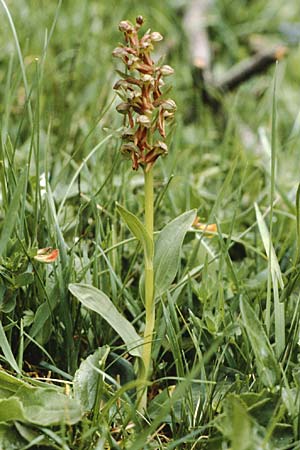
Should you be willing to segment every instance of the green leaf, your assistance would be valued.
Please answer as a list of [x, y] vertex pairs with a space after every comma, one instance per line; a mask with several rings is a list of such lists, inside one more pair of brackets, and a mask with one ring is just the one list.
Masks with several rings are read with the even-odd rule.
[[177, 273], [180, 261], [180, 253], [184, 238], [187, 232], [192, 225], [196, 215], [195, 209], [182, 214], [164, 227], [159, 234], [155, 244], [154, 268], [155, 276], [155, 296], [159, 296], [169, 288]]
[[0, 398], [1, 398], [12, 395], [16, 392], [19, 387], [23, 386], [24, 382], [18, 378], [14, 377], [14, 376], [9, 374], [3, 370], [0, 370]]
[[70, 292], [87, 308], [97, 313], [107, 321], [110, 325], [119, 335], [125, 343], [130, 354], [137, 357], [141, 357], [141, 339], [130, 322], [121, 315], [108, 297], [101, 291], [91, 286], [83, 284], [70, 284], [69, 287]]
[[34, 319], [32, 326], [30, 330], [30, 334], [31, 338], [34, 338], [38, 336], [41, 337], [43, 330], [43, 329], [47, 329], [46, 324], [49, 319], [51, 315], [51, 311], [50, 306], [48, 301], [46, 301], [40, 305], [39, 306], [35, 314]]
[[[31, 447], [36, 448], [32, 445], [36, 445], [53, 448], [53, 441], [48, 438], [48, 437], [44, 435], [39, 431], [32, 429], [32, 427], [20, 422], [15, 421], [14, 424], [15, 428], [14, 433], [16, 436], [16, 429], [17, 430], [20, 436], [28, 443], [30, 443]], [[18, 449], [22, 448], [26, 445], [24, 443], [23, 447], [19, 446]]]
[[82, 416], [81, 408], [78, 402], [64, 394], [59, 392], [52, 388], [48, 388], [32, 387], [28, 385], [25, 385], [17, 391], [15, 395], [18, 397], [22, 404], [24, 409], [24, 417], [26, 422], [28, 422], [44, 426], [57, 425], [64, 423], [71, 425], [78, 422]]
[[62, 423], [73, 424], [79, 421], [82, 416], [82, 411], [78, 402], [66, 395], [56, 387], [50, 387], [45, 382], [45, 386], [33, 386], [0, 370], [0, 422], [5, 421], [13, 421], [18, 420], [22, 422], [35, 424], [43, 426], [58, 425]]
[[12, 423], [1, 423], [0, 426], [0, 449], [3, 450], [18, 450], [22, 449], [26, 445], [26, 441], [22, 439], [22, 437], [16, 432], [16, 428], [14, 427]]
[[96, 350], [92, 355], [88, 356], [85, 360], [81, 362], [79, 369], [75, 372], [73, 383], [74, 381], [74, 393], [75, 397], [80, 403], [85, 411], [87, 412], [92, 410], [95, 404], [97, 394], [97, 390], [99, 378], [100, 374], [94, 368], [102, 368], [108, 355], [109, 347], [103, 347]]
[[224, 410], [224, 432], [229, 439], [231, 440], [232, 450], [250, 450], [250, 448], [254, 448], [253, 443], [253, 435], [251, 419], [247, 411], [246, 405], [241, 400], [237, 395], [231, 394], [226, 398]]
[[15, 420], [24, 421], [25, 419], [24, 409], [22, 404], [18, 397], [13, 396], [7, 399], [1, 399], [0, 402], [0, 422], [5, 422]]
[[281, 288], [283, 289], [284, 285], [280, 268], [276, 254], [273, 245], [270, 240], [270, 236], [269, 231], [266, 225], [263, 217], [259, 209], [258, 204], [254, 203], [258, 227], [263, 243], [266, 253], [271, 262], [272, 278], [274, 284], [276, 279], [277, 279]]
[[19, 209], [19, 204], [25, 189], [26, 182], [27, 178], [27, 171], [28, 170], [24, 169], [17, 184], [7, 212], [6, 212], [4, 220], [2, 223], [2, 231], [0, 239], [0, 255], [3, 255], [5, 253], [7, 245], [12, 233], [19, 215], [20, 210]]
[[258, 372], [261, 378], [262, 383], [267, 387], [273, 387], [279, 378], [280, 374], [279, 368], [274, 355], [273, 351], [263, 327], [257, 316], [252, 308], [248, 303], [248, 302], [241, 297], [240, 300], [240, 306], [243, 322], [245, 327], [253, 350], [256, 358], [256, 363]]
[[153, 253], [154, 250], [153, 241], [150, 236], [146, 229], [140, 220], [133, 214], [123, 207], [121, 205], [117, 204], [118, 211], [128, 227], [135, 237], [142, 243], [144, 250], [146, 262], [146, 266], [152, 265]]
[[296, 261], [299, 261], [300, 259], [300, 183], [299, 183], [296, 194], [296, 226], [297, 244], [297, 252]]
[[21, 373], [10, 347], [9, 343], [6, 337], [1, 321], [0, 322], [0, 346], [3, 352], [4, 356], [6, 360], [15, 371], [20, 374]]

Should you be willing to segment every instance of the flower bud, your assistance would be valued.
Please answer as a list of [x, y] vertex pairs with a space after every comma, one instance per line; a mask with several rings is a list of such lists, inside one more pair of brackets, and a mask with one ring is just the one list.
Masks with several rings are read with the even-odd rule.
[[135, 132], [134, 130], [130, 128], [126, 128], [123, 132], [121, 136], [124, 141], [129, 142], [134, 141]]
[[131, 22], [126, 20], [127, 21], [121, 21], [119, 24], [119, 29], [121, 32], [128, 33], [132, 33], [134, 31], [134, 27], [132, 23]]
[[163, 113], [163, 118], [167, 120], [169, 120], [173, 118], [174, 116], [174, 112], [170, 112], [165, 110]]
[[127, 155], [129, 154], [138, 152], [138, 149], [133, 143], [129, 142], [130, 143], [125, 143], [122, 145], [120, 150], [122, 154]]
[[164, 108], [163, 109], [169, 112], [175, 112], [177, 108], [175, 101], [171, 99], [167, 99], [160, 105]]
[[122, 88], [125, 89], [127, 89], [129, 85], [127, 81], [122, 79], [118, 80], [114, 85], [113, 88], [114, 90], [118, 90]]
[[142, 74], [140, 78], [142, 82], [146, 83], [153, 82], [154, 80], [154, 78], [149, 74]]
[[156, 148], [159, 152], [159, 154], [167, 154], [168, 152], [168, 148], [164, 141], [158, 141], [155, 145], [155, 150]]
[[137, 25], [142, 26], [144, 22], [144, 20], [142, 16], [140, 14], [137, 18], [136, 16], [136, 21]]
[[168, 65], [164, 65], [162, 66], [161, 66], [159, 70], [162, 75], [164, 76], [168, 76], [173, 74], [174, 73], [174, 69], [170, 66]]
[[115, 57], [124, 58], [122, 57], [127, 56], [127, 51], [122, 47], [117, 47], [113, 50], [112, 55]]
[[141, 94], [142, 96], [141, 92], [139, 92], [135, 90], [132, 90], [127, 92], [127, 98], [132, 104], [132, 100], [135, 103], [140, 103], [139, 98], [140, 100]]
[[128, 62], [127, 60], [127, 65], [130, 70], [131, 70], [135, 69], [138, 64], [139, 66], [139, 58], [137, 56], [131, 55], [130, 56]]
[[162, 40], [163, 39], [162, 35], [158, 32], [152, 32], [150, 36], [151, 36], [151, 40], [155, 42], [158, 42]]
[[149, 117], [145, 115], [139, 115], [136, 120], [136, 122], [142, 125], [147, 128], [149, 128], [151, 125], [151, 121]]
[[118, 104], [116, 108], [119, 113], [124, 114], [128, 113], [130, 109], [131, 105], [130, 104], [125, 102], [120, 102], [122, 103]]

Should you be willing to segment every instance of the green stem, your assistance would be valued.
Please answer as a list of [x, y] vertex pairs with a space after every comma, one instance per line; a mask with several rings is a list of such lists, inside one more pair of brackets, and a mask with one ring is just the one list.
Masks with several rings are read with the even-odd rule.
[[[155, 320], [154, 288], [154, 286], [153, 254], [152, 258], [145, 263], [145, 313], [146, 315], [145, 322], [144, 341], [142, 357], [143, 361], [143, 374], [142, 378], [143, 384], [146, 385], [151, 373], [151, 363], [152, 343]], [[151, 168], [148, 172], [144, 171], [145, 189], [145, 228], [153, 241], [154, 206], [153, 181], [153, 172]], [[145, 411], [147, 404], [147, 387], [145, 385], [142, 395], [139, 406], [139, 411]]]

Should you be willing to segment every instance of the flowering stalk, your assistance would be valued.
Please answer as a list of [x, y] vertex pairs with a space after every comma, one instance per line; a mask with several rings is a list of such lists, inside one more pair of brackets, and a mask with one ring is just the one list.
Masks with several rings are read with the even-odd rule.
[[[115, 83], [114, 88], [122, 101], [117, 107], [117, 111], [124, 115], [125, 128], [122, 137], [122, 143], [121, 152], [131, 160], [133, 170], [138, 170], [141, 165], [144, 174], [145, 206], [145, 229], [153, 243], [154, 212], [153, 191], [153, 166], [159, 156], [166, 155], [168, 151], [166, 143], [166, 122], [173, 118], [176, 108], [175, 102], [163, 95], [164, 77], [173, 74], [173, 70], [170, 66], [156, 64], [151, 56], [155, 43], [163, 39], [160, 33], [149, 30], [140, 38], [139, 31], [144, 21], [142, 17], [138, 15], [135, 25], [128, 21], [120, 21], [119, 30], [124, 33], [125, 44], [117, 47], [113, 52], [113, 56], [120, 58], [126, 67], [126, 73], [118, 72], [122, 78]], [[155, 318], [153, 254], [150, 259], [145, 257], [145, 314], [146, 312], [143, 352], [144, 373], [140, 373], [140, 379], [146, 383], [149, 378], [151, 370], [151, 352]], [[147, 398], [147, 391], [145, 387], [139, 406], [142, 411], [146, 408]]]

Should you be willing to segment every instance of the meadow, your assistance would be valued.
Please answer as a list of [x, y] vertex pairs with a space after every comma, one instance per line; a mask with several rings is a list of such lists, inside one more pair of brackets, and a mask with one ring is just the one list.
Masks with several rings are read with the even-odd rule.
[[[203, 30], [209, 41], [209, 69], [199, 68], [193, 59], [195, 25], [189, 16], [191, 0], [140, 1], [106, 0], [0, 0], [0, 449], [117, 450], [300, 450], [300, 137], [300, 6], [296, 0], [216, 0], [208, 3]], [[128, 79], [129, 64], [117, 57], [124, 47], [125, 19], [140, 27], [141, 37], [150, 28], [149, 40], [155, 67], [153, 74], [144, 61], [134, 60], [138, 82]], [[127, 105], [141, 96], [136, 86], [143, 86], [144, 104]], [[149, 86], [150, 106], [145, 104]]]

